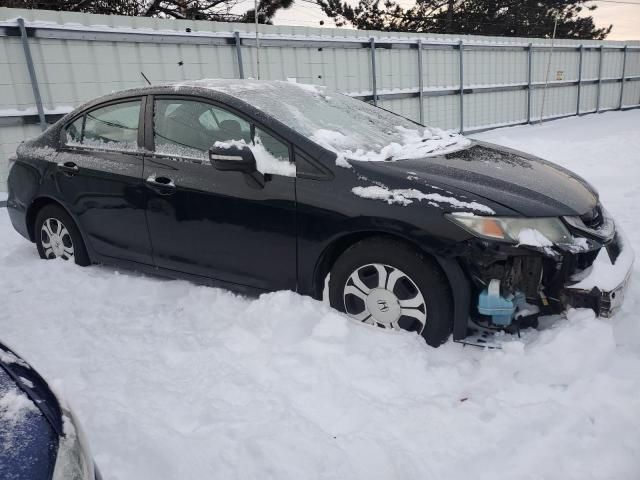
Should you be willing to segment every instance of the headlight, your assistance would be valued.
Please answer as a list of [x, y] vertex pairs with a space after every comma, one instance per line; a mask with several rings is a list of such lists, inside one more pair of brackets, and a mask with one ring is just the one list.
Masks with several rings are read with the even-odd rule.
[[540, 246], [551, 246], [548, 244], [568, 244], [572, 242], [572, 237], [567, 229], [560, 219], [555, 217], [524, 218], [514, 217], [492, 217], [461, 215], [453, 213], [445, 215], [449, 220], [459, 225], [476, 236], [487, 239], [519, 244], [519, 243]]
[[64, 436], [60, 439], [54, 471], [52, 480], [94, 480], [95, 476], [93, 460], [89, 450], [87, 442], [79, 424], [70, 411], [63, 409], [63, 420]]

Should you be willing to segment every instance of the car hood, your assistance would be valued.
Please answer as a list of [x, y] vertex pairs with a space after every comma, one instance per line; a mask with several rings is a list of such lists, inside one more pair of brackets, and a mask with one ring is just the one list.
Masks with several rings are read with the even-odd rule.
[[[474, 140], [469, 148], [449, 154], [421, 159], [403, 160], [391, 162], [368, 162], [350, 161], [356, 171], [370, 180], [393, 183], [392, 188], [448, 187], [484, 198], [525, 216], [546, 216], [581, 215], [593, 209], [598, 201], [597, 193], [590, 184], [577, 175], [555, 164], [522, 152]], [[398, 185], [401, 179], [404, 186]]]

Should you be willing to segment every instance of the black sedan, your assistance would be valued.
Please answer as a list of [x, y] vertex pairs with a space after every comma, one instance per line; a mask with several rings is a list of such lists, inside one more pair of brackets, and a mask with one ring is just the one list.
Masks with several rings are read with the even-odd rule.
[[98, 471], [95, 467], [85, 438], [78, 422], [70, 411], [61, 404], [42, 377], [24, 360], [0, 342], [0, 478], [10, 480], [97, 480], [101, 478]]
[[[633, 254], [602, 205], [594, 188], [576, 175], [539, 158], [419, 125], [382, 109], [323, 88], [287, 82], [205, 80], [134, 89], [100, 98], [75, 109], [37, 138], [20, 145], [10, 171], [8, 209], [15, 229], [35, 244], [42, 259], [72, 259], [78, 264], [109, 263], [254, 293], [286, 289], [321, 299], [325, 290], [332, 306], [361, 322], [384, 328], [400, 328], [420, 333], [431, 346], [441, 345], [452, 333], [455, 340], [465, 339], [471, 327], [508, 330], [537, 324], [538, 315], [562, 312], [569, 305], [588, 307], [607, 317], [621, 304]], [[590, 273], [595, 259], [604, 248], [610, 256], [608, 284], [600, 287]]]

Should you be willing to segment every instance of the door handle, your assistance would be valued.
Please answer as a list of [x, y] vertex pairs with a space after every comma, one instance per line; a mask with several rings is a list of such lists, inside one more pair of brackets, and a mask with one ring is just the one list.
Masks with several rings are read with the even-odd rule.
[[176, 189], [176, 186], [172, 179], [163, 176], [157, 177], [154, 175], [150, 175], [146, 180], [147, 186], [155, 191], [161, 195], [170, 195], [174, 193]]
[[62, 171], [70, 176], [77, 174], [79, 172], [79, 168], [74, 162], [68, 161], [66, 162], [61, 162], [57, 164], [58, 169]]

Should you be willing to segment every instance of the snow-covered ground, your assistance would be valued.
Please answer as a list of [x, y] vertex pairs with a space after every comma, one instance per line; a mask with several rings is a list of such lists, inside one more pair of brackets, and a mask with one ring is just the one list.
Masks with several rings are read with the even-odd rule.
[[[351, 322], [319, 302], [284, 291], [251, 300], [220, 290], [100, 267], [80, 268], [63, 262], [40, 262], [34, 247], [14, 232], [4, 210], [0, 212], [0, 337], [35, 365], [70, 401], [86, 429], [97, 461], [107, 479], [354, 479], [599, 479], [640, 479], [640, 275], [636, 266], [625, 306], [613, 320], [597, 319], [588, 311], [573, 311], [549, 329], [505, 340], [504, 349], [487, 351], [451, 343], [431, 350], [415, 334], [387, 332]], [[640, 110], [567, 119], [536, 126], [508, 128], [477, 136], [540, 155], [577, 171], [601, 190], [603, 202], [621, 223], [636, 250], [640, 252]]]

